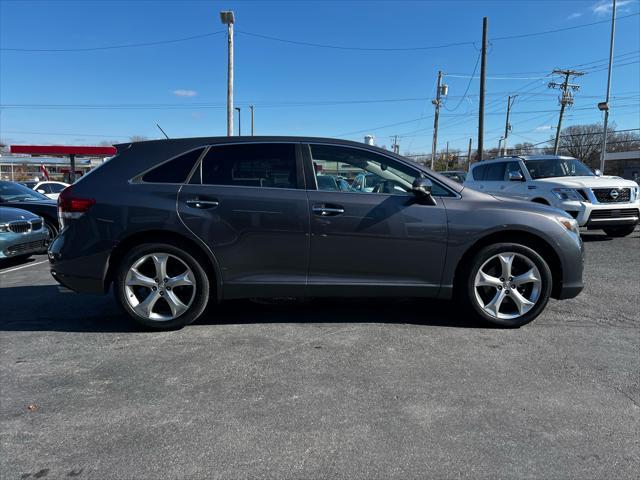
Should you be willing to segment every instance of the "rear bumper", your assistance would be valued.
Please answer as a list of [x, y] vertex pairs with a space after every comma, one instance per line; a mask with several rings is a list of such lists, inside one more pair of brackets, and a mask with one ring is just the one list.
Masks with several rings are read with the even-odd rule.
[[111, 246], [105, 245], [101, 248], [97, 247], [100, 242], [91, 243], [74, 241], [73, 235], [69, 235], [68, 231], [63, 230], [49, 247], [48, 254], [51, 274], [55, 280], [64, 286], [79, 293], [102, 294], [106, 293], [107, 288], [104, 280], [109, 258], [111, 251]]

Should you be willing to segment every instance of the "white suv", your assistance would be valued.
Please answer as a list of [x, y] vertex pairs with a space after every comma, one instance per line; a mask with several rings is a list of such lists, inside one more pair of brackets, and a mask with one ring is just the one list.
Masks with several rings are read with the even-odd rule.
[[640, 200], [640, 187], [635, 182], [617, 177], [597, 175], [581, 162], [575, 158], [551, 155], [523, 156], [502, 157], [478, 163], [472, 165], [464, 185], [470, 188], [493, 194], [546, 204], [564, 210], [577, 220], [579, 225], [592, 229], [603, 229], [609, 236], [625, 236], [632, 233], [639, 220]]

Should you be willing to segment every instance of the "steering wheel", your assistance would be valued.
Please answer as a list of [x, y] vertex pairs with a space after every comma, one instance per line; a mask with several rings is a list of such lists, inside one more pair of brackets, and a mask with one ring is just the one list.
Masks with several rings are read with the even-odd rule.
[[393, 182], [386, 180], [379, 182], [375, 187], [374, 186], [373, 193], [394, 193], [394, 187]]

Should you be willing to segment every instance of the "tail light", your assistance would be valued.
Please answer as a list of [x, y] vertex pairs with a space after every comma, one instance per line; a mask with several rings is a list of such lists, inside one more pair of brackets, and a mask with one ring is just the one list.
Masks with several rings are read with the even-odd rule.
[[92, 198], [82, 198], [74, 196], [71, 185], [63, 190], [58, 199], [58, 216], [61, 226], [64, 226], [64, 220], [77, 219], [87, 212], [97, 202]]

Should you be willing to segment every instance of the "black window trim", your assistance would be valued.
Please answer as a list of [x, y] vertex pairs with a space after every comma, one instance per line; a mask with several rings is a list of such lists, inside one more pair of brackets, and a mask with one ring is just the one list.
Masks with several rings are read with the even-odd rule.
[[[129, 183], [156, 185], [183, 185], [189, 181], [200, 161], [202, 160], [203, 156], [208, 150], [207, 145], [201, 145], [182, 152], [158, 164], [157, 164], [138, 174], [136, 176], [129, 180]], [[195, 162], [193, 167], [189, 172], [185, 181], [181, 182], [154, 182], [144, 181], [143, 178], [146, 174], [163, 165], [191, 152], [198, 150], [199, 149], [204, 150]]]
[[[306, 184], [303, 171], [303, 164], [301, 148], [301, 142], [289, 141], [277, 141], [251, 141], [229, 142], [224, 142], [206, 145], [204, 154], [200, 156], [184, 184], [187, 185], [211, 186], [229, 188], [246, 188], [257, 189], [286, 190], [295, 191], [306, 190]], [[270, 187], [256, 186], [234, 185], [214, 184], [202, 183], [202, 175], [199, 183], [190, 184], [192, 177], [198, 169], [201, 169], [202, 162], [211, 148], [235, 145], [254, 145], [257, 144], [281, 144], [294, 145], [295, 164], [298, 187], [294, 188]]]
[[[434, 197], [443, 198], [461, 198], [461, 195], [437, 180], [428, 173], [416, 168], [389, 155], [364, 147], [327, 142], [303, 142], [305, 158], [305, 172], [307, 183], [310, 187], [308, 190], [313, 191], [318, 191], [316, 180], [315, 173], [313, 167], [313, 158], [311, 152], [311, 145], [319, 145], [348, 148], [360, 150], [378, 155], [382, 157], [387, 158], [393, 162], [399, 163], [416, 172], [416, 177], [425, 176], [431, 181], [450, 193], [451, 196], [434, 195]], [[405, 195], [390, 193], [375, 193], [378, 195], [405, 197]], [[353, 194], [350, 192], [336, 192], [340, 193]]]

